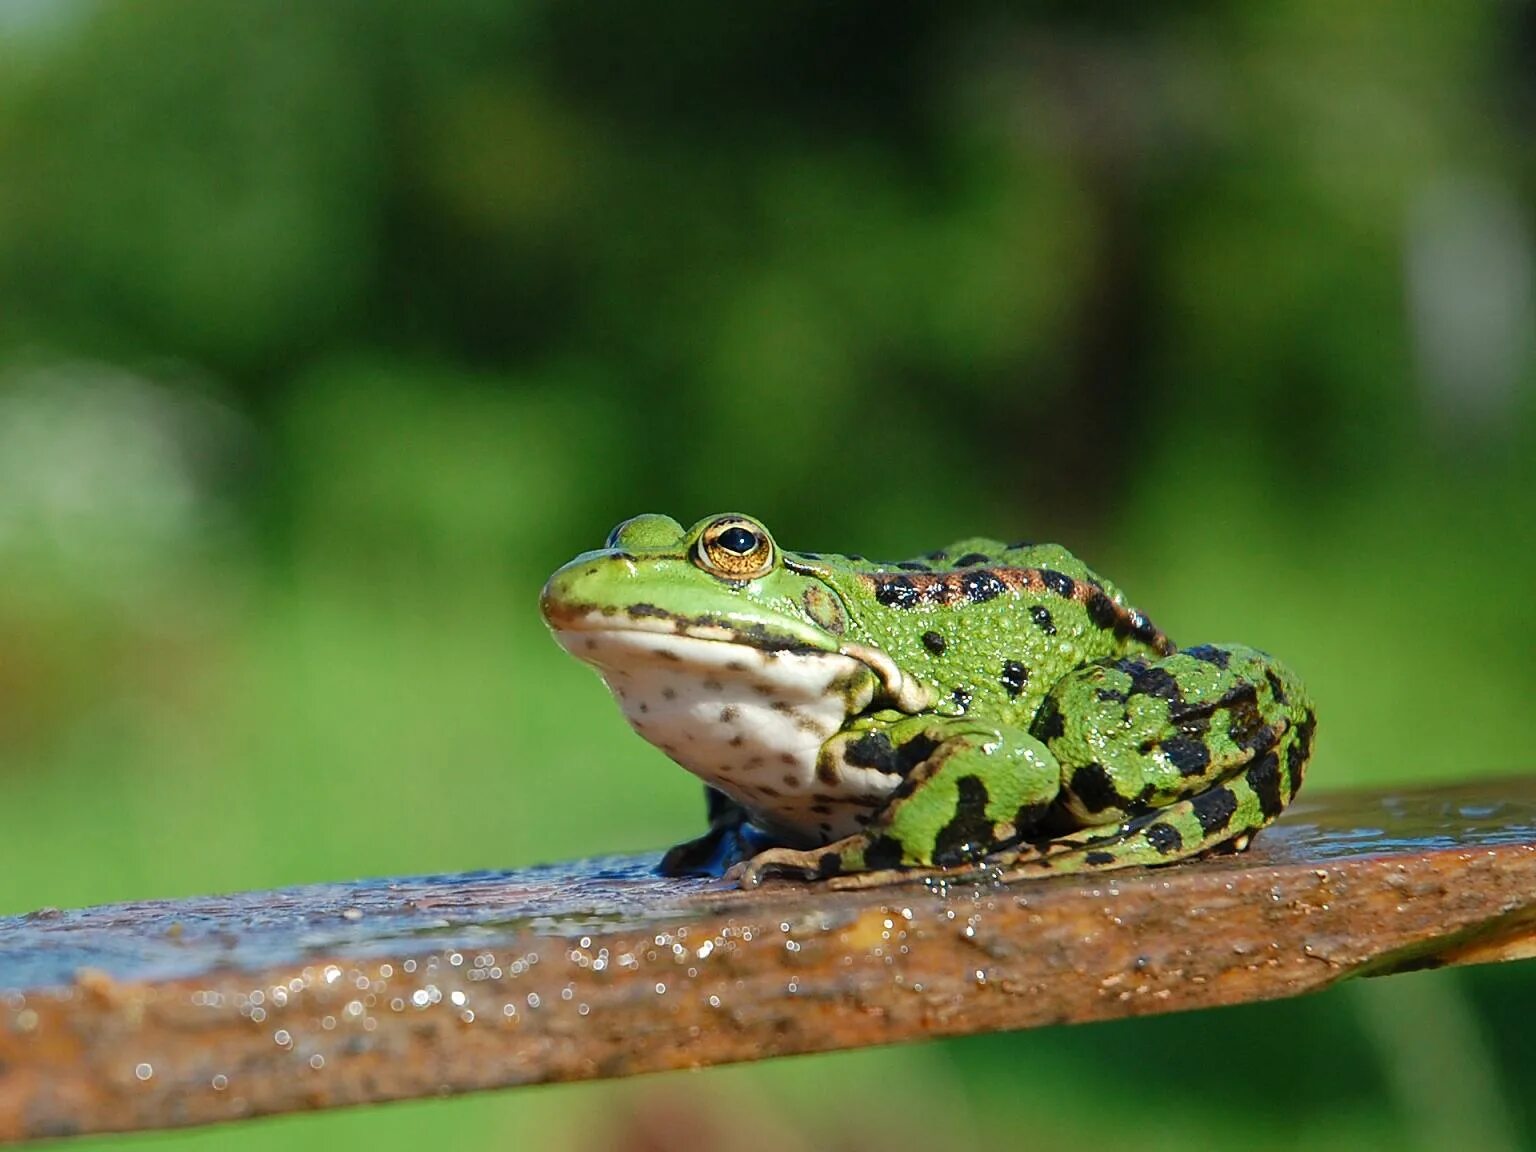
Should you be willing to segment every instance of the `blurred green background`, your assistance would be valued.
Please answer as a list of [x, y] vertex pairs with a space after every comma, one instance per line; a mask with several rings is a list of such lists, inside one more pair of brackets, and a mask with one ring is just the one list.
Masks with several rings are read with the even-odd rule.
[[[970, 533], [1062, 540], [1121, 585], [1179, 641], [1240, 640], [1280, 652], [1310, 681], [1323, 722], [1309, 790], [1531, 770], [1536, 524], [1536, 4], [1293, 0], [1158, 5], [703, 3], [339, 0], [305, 7], [220, 0], [0, 0], [0, 912], [355, 877], [480, 868], [667, 845], [702, 828], [698, 785], [629, 732], [597, 680], [548, 641], [534, 607], [543, 576], [634, 512], [751, 511], [792, 547], [904, 556]], [[1519, 965], [1355, 985], [1293, 1003], [275, 1121], [124, 1143], [131, 1148], [538, 1147], [923, 1149], [999, 1143], [1073, 1148], [1514, 1148], [1536, 1141], [1536, 973]]]

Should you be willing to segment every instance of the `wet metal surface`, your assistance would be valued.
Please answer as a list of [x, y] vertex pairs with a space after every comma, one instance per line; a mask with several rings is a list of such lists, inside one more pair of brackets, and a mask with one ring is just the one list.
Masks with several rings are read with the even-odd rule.
[[202, 1123], [251, 1115], [521, 1083], [617, 1075], [931, 1036], [1152, 1013], [1298, 994], [1355, 974], [1529, 957], [1536, 914], [1536, 780], [1517, 779], [1440, 790], [1324, 796], [1299, 804], [1246, 854], [1157, 869], [1002, 885], [985, 877], [857, 891], [779, 882], [745, 894], [716, 881], [668, 881], [653, 875], [654, 857], [609, 858], [527, 870], [319, 885], [273, 892], [57, 911], [0, 919], [0, 1139]]
[[514, 871], [371, 880], [172, 901], [150, 901], [73, 910], [44, 909], [22, 917], [0, 918], [0, 990], [69, 984], [82, 966], [110, 973], [114, 979], [163, 980], [196, 975], [213, 967], [250, 969], [343, 951], [357, 957], [386, 954], [404, 948], [465, 947], [520, 931], [557, 934], [641, 922], [683, 907], [694, 896], [721, 885], [666, 880], [654, 874], [655, 856], [594, 859]]
[[1260, 858], [1277, 863], [1343, 859], [1381, 854], [1414, 854], [1435, 851], [1536, 843], [1536, 778], [1508, 778], [1453, 786], [1394, 792], [1342, 792], [1298, 800], [1279, 823], [1258, 838], [1249, 860]]

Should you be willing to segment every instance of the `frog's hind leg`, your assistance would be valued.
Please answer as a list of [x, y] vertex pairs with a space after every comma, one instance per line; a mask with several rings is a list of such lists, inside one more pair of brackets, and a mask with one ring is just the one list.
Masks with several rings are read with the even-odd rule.
[[1131, 817], [1117, 825], [1091, 827], [1043, 840], [1023, 843], [954, 868], [901, 869], [834, 875], [828, 885], [837, 889], [873, 887], [901, 880], [941, 877], [951, 881], [988, 875], [997, 881], [1167, 864], [1206, 854], [1245, 851], [1253, 834], [1271, 821], [1281, 808], [1280, 796], [1290, 787], [1281, 767], [1288, 758], [1303, 761], [1311, 730], [1297, 728], [1244, 770], [1184, 800]]
[[1166, 864], [1205, 854], [1245, 851], [1253, 834], [1273, 818], [1267, 815], [1277, 784], [1272, 752], [1240, 775], [1185, 800], [1143, 814], [1111, 828], [1096, 827], [1021, 845], [951, 868], [895, 869], [845, 874], [830, 873], [829, 886], [838, 889], [875, 887], [898, 881], [940, 877], [949, 880], [989, 877], [998, 881]]
[[1244, 851], [1253, 834], [1274, 819], [1277, 791], [1283, 787], [1273, 751], [1233, 778], [1192, 797], [1133, 819], [1113, 830], [1091, 829], [1032, 845], [997, 862], [1003, 879], [1104, 870], [1142, 865], [1161, 865], [1223, 850]]
[[1315, 721], [1302, 687], [1285, 668], [1261, 653], [1246, 648], [1202, 646], [1158, 660], [1136, 658], [1101, 663], [1068, 677], [1044, 704], [1033, 728], [1063, 765], [1063, 809], [1082, 829], [1011, 850], [993, 859], [1011, 875], [1070, 872], [1172, 862], [1226, 847], [1235, 849], [1280, 814], [1299, 788], [1310, 752]]

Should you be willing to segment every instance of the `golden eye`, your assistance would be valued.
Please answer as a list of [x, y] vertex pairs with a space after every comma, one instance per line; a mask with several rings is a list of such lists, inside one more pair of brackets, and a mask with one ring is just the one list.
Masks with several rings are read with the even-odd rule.
[[696, 563], [707, 570], [732, 580], [751, 580], [766, 575], [772, 568], [775, 560], [773, 544], [766, 531], [754, 522], [738, 517], [722, 517], [706, 527], [700, 536], [695, 552]]

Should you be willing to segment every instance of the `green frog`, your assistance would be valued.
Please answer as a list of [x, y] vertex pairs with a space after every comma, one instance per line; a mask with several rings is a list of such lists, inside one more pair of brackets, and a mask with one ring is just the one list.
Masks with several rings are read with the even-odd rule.
[[542, 592], [540, 609], [562, 647], [600, 672], [635, 731], [705, 782], [710, 831], [667, 852], [660, 869], [669, 875], [727, 875], [750, 887], [771, 874], [871, 885], [929, 872], [994, 869], [1009, 877], [1164, 864], [1219, 850], [1239, 850], [1295, 797], [1312, 749], [1315, 720], [1306, 690], [1284, 665], [1252, 647], [1209, 644], [1179, 649], [1119, 591], [1060, 545], [972, 539], [902, 562], [782, 550], [759, 521], [739, 514], [713, 515], [687, 529], [668, 516], [648, 514], [618, 524], [601, 549], [582, 554], [553, 573]]

